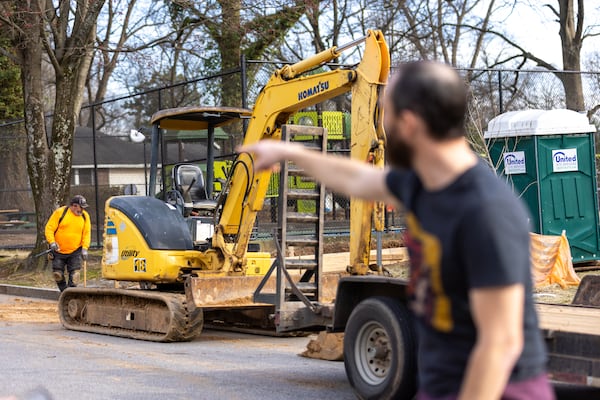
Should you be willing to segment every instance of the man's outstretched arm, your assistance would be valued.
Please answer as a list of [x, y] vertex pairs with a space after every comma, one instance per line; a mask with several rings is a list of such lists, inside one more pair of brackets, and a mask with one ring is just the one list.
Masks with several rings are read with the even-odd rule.
[[258, 170], [265, 170], [273, 168], [279, 161], [288, 160], [293, 162], [305, 171], [306, 175], [314, 177], [332, 191], [349, 196], [368, 200], [381, 201], [394, 206], [399, 206], [398, 201], [389, 191], [385, 182], [387, 171], [373, 166], [337, 156], [323, 154], [306, 148], [302, 145], [271, 140], [263, 140], [257, 143], [238, 148], [238, 152], [252, 153], [254, 158], [254, 168]]

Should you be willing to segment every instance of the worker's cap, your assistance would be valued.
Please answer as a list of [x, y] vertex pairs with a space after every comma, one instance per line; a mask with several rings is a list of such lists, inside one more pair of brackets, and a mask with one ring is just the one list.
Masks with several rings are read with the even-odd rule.
[[70, 205], [76, 204], [83, 208], [87, 208], [88, 206], [86, 199], [81, 195], [75, 195], [71, 200]]

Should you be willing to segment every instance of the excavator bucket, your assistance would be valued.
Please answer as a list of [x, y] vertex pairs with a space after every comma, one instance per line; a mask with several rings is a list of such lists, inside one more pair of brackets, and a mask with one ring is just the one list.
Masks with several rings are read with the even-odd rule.
[[594, 275], [587, 275], [582, 278], [573, 300], [572, 304], [587, 306], [600, 307], [600, 276]]
[[[253, 300], [254, 292], [261, 282], [264, 276], [240, 276], [218, 277], [201, 277], [189, 278], [186, 284], [186, 294], [198, 308], [218, 308], [236, 306], [256, 306], [267, 305], [264, 303], [255, 303]], [[330, 303], [334, 300], [337, 288], [337, 284], [343, 273], [327, 273], [322, 275], [321, 288], [321, 298], [323, 303]], [[276, 280], [274, 276], [266, 282], [263, 291], [275, 292], [276, 288]]]
[[263, 276], [215, 277], [199, 277], [189, 278], [186, 282], [186, 290], [187, 302], [194, 305], [203, 311], [205, 326], [246, 332], [275, 335], [283, 335], [291, 331], [323, 330], [331, 321], [331, 311], [341, 273], [329, 273], [323, 275], [321, 279], [321, 301], [313, 311], [301, 303], [292, 308], [289, 303], [277, 304], [276, 300], [269, 303], [260, 303], [254, 301], [255, 292], [260, 285], [262, 293], [271, 293], [272, 300], [278, 298], [276, 288], [277, 280], [274, 276], [263, 282]]

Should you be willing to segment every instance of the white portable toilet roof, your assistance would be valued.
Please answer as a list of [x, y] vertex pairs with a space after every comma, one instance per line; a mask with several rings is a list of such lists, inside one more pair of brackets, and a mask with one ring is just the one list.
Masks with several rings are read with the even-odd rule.
[[532, 109], [532, 110], [513, 111], [501, 114], [494, 118], [489, 122], [487, 131], [484, 134], [484, 139], [495, 138], [542, 135], [556, 135], [580, 133], [588, 133], [596, 131], [596, 127], [590, 123], [586, 115], [572, 110], [563, 109], [545, 110]]

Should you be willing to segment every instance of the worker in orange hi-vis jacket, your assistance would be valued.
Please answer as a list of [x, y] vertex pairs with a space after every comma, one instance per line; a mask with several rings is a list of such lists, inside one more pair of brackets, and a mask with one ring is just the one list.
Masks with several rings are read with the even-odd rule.
[[[87, 260], [89, 247], [91, 239], [91, 226], [89, 214], [84, 210], [88, 205], [85, 198], [80, 195], [75, 195], [71, 200], [69, 205], [61, 207], [53, 212], [45, 227], [45, 236], [51, 250], [53, 276], [61, 292], [68, 287], [75, 287], [79, 278], [79, 272], [81, 268], [82, 260]], [[68, 274], [68, 283], [65, 277], [65, 268]]]

